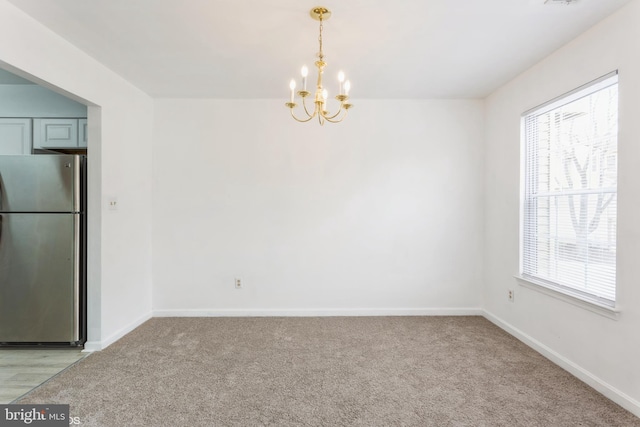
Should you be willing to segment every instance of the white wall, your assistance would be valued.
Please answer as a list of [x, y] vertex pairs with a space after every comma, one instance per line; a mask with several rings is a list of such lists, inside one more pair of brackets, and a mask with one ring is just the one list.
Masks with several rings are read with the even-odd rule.
[[[22, 12], [5, 0], [0, 0], [0, 39], [10, 42], [0, 43], [0, 66], [23, 77], [28, 77], [44, 86], [88, 105], [89, 149], [89, 332], [89, 348], [98, 348], [111, 342], [134, 326], [150, 316], [151, 310], [151, 136], [153, 104], [148, 96]], [[106, 211], [106, 195], [118, 196], [119, 211]]]
[[[485, 254], [484, 306], [490, 318], [517, 335], [614, 400], [640, 416], [640, 289], [638, 285], [640, 242], [640, 143], [640, 57], [637, 50], [640, 37], [640, 1], [634, 1], [491, 95], [486, 101]], [[529, 109], [616, 69], [619, 69], [619, 126], [618, 249], [617, 296], [622, 312], [618, 320], [611, 319], [533, 290], [518, 286], [513, 276], [518, 273], [519, 212], [520, 114]], [[515, 289], [515, 303], [507, 302], [507, 289]]]
[[[319, 126], [317, 122], [302, 124], [292, 121], [282, 99], [249, 101], [164, 99], [155, 101], [154, 150], [154, 285], [153, 306], [155, 315], [236, 314], [321, 314], [468, 313], [480, 307], [482, 228], [482, 159], [483, 113], [481, 101], [359, 101], [343, 124]], [[234, 289], [235, 277], [242, 278], [244, 289]]]

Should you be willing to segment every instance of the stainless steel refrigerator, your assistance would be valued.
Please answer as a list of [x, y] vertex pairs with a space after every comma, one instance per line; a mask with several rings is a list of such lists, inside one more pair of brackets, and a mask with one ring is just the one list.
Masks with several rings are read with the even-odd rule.
[[46, 155], [17, 156], [0, 155], [0, 345], [42, 344], [47, 345], [82, 345], [86, 340], [86, 303], [86, 157], [78, 155]]

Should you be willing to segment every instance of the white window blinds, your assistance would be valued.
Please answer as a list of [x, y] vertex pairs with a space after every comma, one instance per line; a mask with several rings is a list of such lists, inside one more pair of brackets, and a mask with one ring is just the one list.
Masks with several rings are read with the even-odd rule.
[[521, 274], [560, 291], [584, 299], [611, 306], [615, 305], [616, 283], [617, 160], [618, 106], [617, 73], [613, 73], [533, 110], [523, 115], [524, 155], [523, 222]]

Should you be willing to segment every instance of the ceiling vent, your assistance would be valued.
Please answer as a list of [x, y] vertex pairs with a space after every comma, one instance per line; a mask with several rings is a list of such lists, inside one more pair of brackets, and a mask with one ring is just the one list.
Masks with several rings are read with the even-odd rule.
[[549, 5], [568, 5], [577, 3], [580, 0], [545, 0], [544, 3], [544, 4]]

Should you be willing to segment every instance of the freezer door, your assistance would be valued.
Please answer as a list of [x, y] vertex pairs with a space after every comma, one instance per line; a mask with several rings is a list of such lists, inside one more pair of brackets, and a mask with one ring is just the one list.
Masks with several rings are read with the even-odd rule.
[[31, 155], [29, 156], [0, 156], [0, 212], [80, 212], [80, 156], [74, 155]]
[[79, 267], [78, 261], [79, 245], [78, 233], [80, 214], [0, 214], [0, 343], [71, 343], [79, 340]]

